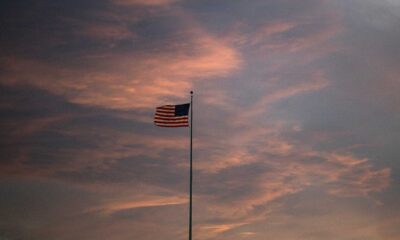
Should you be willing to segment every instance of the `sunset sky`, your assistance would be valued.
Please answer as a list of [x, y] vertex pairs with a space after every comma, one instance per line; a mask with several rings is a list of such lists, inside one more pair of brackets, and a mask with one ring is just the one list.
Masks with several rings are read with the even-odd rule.
[[400, 240], [400, 0], [67, 0], [3, 0], [0, 4], [0, 119], [1, 126], [0, 181], [0, 240], [184, 240], [188, 238], [189, 128], [161, 128], [153, 125], [154, 109], [159, 105], [188, 103], [190, 90], [194, 91], [194, 127], [193, 240]]

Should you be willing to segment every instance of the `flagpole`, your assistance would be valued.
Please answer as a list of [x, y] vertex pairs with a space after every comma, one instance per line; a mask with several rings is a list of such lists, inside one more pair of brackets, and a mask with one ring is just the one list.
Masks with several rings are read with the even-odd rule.
[[191, 97], [190, 102], [190, 192], [189, 197], [190, 201], [189, 202], [189, 240], [192, 240], [192, 189], [193, 177], [192, 172], [193, 174], [192, 165], [192, 145], [193, 125], [193, 91], [190, 92]]

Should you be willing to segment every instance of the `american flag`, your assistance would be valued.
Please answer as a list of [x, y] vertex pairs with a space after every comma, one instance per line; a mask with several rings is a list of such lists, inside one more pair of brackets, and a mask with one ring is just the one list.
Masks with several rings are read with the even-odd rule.
[[158, 107], [156, 109], [154, 120], [154, 122], [156, 126], [165, 127], [187, 127], [189, 126], [188, 115], [190, 105], [188, 102], [187, 104], [173, 105], [166, 105]]

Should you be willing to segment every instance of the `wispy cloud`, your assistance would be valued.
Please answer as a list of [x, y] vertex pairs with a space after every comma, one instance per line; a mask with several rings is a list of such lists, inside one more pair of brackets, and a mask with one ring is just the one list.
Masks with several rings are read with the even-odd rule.
[[[30, 33], [14, 39], [25, 48], [6, 49], [0, 60], [1, 103], [0, 107], [2, 130], [0, 172], [6, 191], [0, 193], [0, 206], [24, 206], [32, 215], [13, 208], [4, 211], [10, 216], [16, 211], [10, 222], [0, 222], [0, 232], [5, 229], [11, 233], [5, 238], [15, 238], [15, 232], [23, 232], [32, 237], [56, 239], [63, 235], [67, 239], [104, 239], [111, 235], [118, 239], [155, 238], [160, 235], [168, 239], [183, 239], [187, 237], [188, 129], [164, 129], [153, 127], [153, 108], [161, 104], [187, 102], [189, 90], [195, 90], [194, 114], [194, 199], [195, 233], [197, 239], [321, 239], [396, 238], [397, 213], [390, 213], [396, 204], [392, 202], [398, 194], [396, 183], [397, 136], [398, 88], [397, 52], [398, 34], [392, 26], [395, 19], [393, 14], [376, 16], [371, 9], [387, 9], [388, 3], [328, 1], [257, 1], [253, 2], [153, 0], [108, 0], [94, 3], [83, 1], [85, 7], [78, 8], [76, 3], [51, 3], [51, 7], [40, 10], [45, 4], [38, 4], [34, 10], [48, 17], [25, 28]], [[6, 37], [20, 30], [20, 20], [25, 24], [32, 22], [25, 11], [19, 10], [18, 19], [6, 20]], [[42, 216], [34, 211], [41, 212], [43, 198], [49, 199], [50, 213]], [[65, 196], [83, 199], [63, 210]], [[46, 14], [55, 7], [66, 10], [56, 14]], [[33, 208], [25, 201], [33, 198]], [[12, 232], [14, 221], [18, 231]], [[11, 44], [1, 37], [0, 42]]]
[[104, 212], [108, 214], [112, 214], [112, 213], [124, 210], [129, 210], [138, 208], [155, 207], [161, 207], [165, 206], [174, 205], [187, 204], [188, 200], [186, 196], [172, 196], [168, 197], [158, 196], [147, 196], [137, 197], [137, 196], [131, 200], [127, 200], [125, 201], [119, 202], [114, 199], [111, 203], [89, 209], [89, 211], [97, 211]]
[[194, 80], [207, 78], [215, 76], [225, 76], [239, 67], [240, 61], [236, 51], [217, 39], [207, 35], [199, 35], [189, 43], [195, 47], [194, 54], [190, 54], [183, 49], [178, 48], [176, 52], [168, 53], [140, 53], [105, 56], [95, 60], [100, 66], [105, 64], [105, 68], [82, 71], [66, 67], [58, 67], [48, 63], [22, 59], [3, 59], [2, 64], [9, 74], [2, 78], [5, 84], [20, 84], [27, 83], [63, 96], [75, 103], [125, 109], [153, 107], [167, 99], [184, 97], [186, 93], [190, 90]]

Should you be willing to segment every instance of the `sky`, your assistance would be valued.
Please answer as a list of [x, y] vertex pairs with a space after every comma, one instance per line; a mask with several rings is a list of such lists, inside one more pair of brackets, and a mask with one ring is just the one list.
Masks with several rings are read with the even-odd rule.
[[400, 150], [398, 146], [400, 139], [400, 0], [134, 0], [3, 0], [0, 4], [0, 144], [0, 240], [153, 240], [182, 240], [188, 238], [189, 128], [160, 128], [153, 125], [155, 106], [186, 103], [190, 100], [190, 91], [194, 90], [193, 115], [193, 240], [395, 240], [400, 239]]

